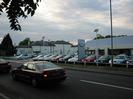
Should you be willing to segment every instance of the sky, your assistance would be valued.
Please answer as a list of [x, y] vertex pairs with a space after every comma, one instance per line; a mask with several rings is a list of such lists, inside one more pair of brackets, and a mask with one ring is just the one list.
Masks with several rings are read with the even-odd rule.
[[[21, 41], [28, 37], [33, 41], [37, 41], [42, 39], [43, 36], [45, 36], [44, 40], [49, 40], [53, 41], [58, 40], [63, 40], [75, 43], [79, 39], [91, 40], [91, 39], [95, 38], [96, 34], [94, 31], [95, 29], [99, 29], [98, 33], [105, 36], [106, 35], [110, 35], [110, 23], [109, 0], [41, 0], [41, 3], [39, 3], [39, 7], [36, 11], [35, 15], [31, 18], [30, 16], [26, 19], [19, 18], [20, 25], [22, 26], [22, 31], [16, 31], [10, 30], [9, 24], [10, 25], [5, 13], [2, 13], [2, 15], [0, 15], [0, 39], [4, 37], [7, 33], [10, 33], [12, 39], [15, 44], [17, 44]], [[133, 6], [133, 0], [112, 0], [113, 20], [113, 35], [133, 35]]]

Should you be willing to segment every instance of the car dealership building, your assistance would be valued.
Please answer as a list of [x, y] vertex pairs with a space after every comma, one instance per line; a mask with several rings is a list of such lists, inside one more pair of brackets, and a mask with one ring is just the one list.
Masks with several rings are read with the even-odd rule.
[[[96, 50], [98, 50], [99, 55], [110, 55], [111, 53], [111, 38], [107, 38], [103, 39], [100, 39], [88, 41], [86, 43], [86, 47], [85, 45], [86, 49], [86, 53], [89, 54], [95, 54]], [[133, 35], [131, 36], [127, 36], [117, 37], [113, 37], [113, 51], [114, 55], [122, 54], [133, 55]]]

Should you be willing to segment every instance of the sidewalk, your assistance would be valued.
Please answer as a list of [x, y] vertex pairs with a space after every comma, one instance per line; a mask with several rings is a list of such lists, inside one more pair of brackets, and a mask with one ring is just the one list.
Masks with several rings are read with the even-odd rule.
[[60, 64], [59, 65], [67, 69], [72, 70], [80, 71], [89, 72], [101, 73], [108, 74], [119, 75], [124, 76], [133, 77], [133, 68], [118, 67], [108, 67], [106, 66], [107, 67], [101, 66], [98, 67], [94, 66], [90, 66], [84, 67], [86, 66], [82, 66], [78, 67], [80, 66], [75, 67], [77, 66], [71, 66], [67, 64], [68, 65]]

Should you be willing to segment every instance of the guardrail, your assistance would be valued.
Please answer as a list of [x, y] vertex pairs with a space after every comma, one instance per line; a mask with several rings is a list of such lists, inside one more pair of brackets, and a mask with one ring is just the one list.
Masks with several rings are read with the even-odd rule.
[[[89, 63], [85, 62], [82, 62], [78, 61], [74, 62], [62, 61], [50, 61], [54, 63], [68, 64], [80, 65], [85, 66], [97, 66], [97, 64], [94, 62], [87, 62]], [[120, 67], [133, 68], [133, 65], [131, 64], [126, 63], [124, 64], [113, 64], [113, 67]], [[99, 66], [110, 66], [110, 64], [108, 63], [98, 63], [98, 67]]]

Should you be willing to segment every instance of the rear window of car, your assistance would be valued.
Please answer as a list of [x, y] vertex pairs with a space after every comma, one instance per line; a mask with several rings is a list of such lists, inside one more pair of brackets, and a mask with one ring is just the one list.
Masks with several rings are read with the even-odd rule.
[[58, 67], [58, 66], [52, 63], [48, 62], [39, 62], [41, 63], [36, 63], [36, 66], [40, 69], [45, 69], [54, 68]]

